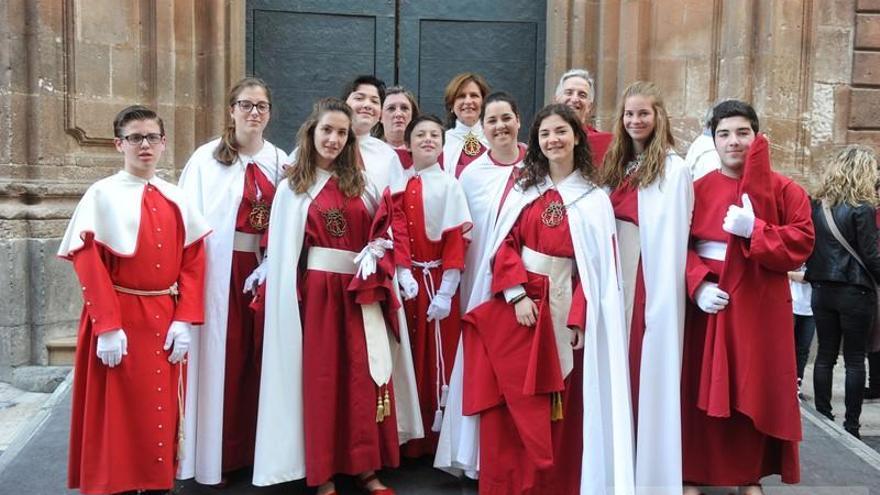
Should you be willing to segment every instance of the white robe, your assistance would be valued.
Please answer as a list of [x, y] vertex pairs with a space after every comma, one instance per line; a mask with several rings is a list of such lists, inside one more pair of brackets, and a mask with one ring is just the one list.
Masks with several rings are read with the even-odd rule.
[[195, 209], [205, 216], [214, 233], [206, 243], [205, 322], [193, 334], [188, 360], [185, 435], [184, 448], [176, 477], [180, 479], [195, 478], [200, 484], [219, 484], [222, 476], [222, 458], [227, 322], [234, 233], [237, 215], [242, 198], [247, 164], [253, 162], [274, 186], [283, 178], [283, 166], [286, 162], [286, 154], [267, 141], [254, 156], [240, 156], [232, 165], [227, 166], [215, 160], [212, 154], [221, 140], [215, 139], [199, 147], [189, 159], [179, 179], [179, 186], [184, 190]]
[[[295, 194], [286, 183], [282, 182], [276, 193], [272, 208], [267, 259], [269, 266], [266, 284], [266, 315], [264, 331], [262, 366], [253, 478], [253, 484], [260, 487], [305, 478], [305, 468], [302, 371], [302, 329], [298, 305], [295, 301], [298, 265], [302, 250], [310, 198], [317, 197], [331, 176], [328, 172], [318, 169], [315, 183], [306, 194]], [[405, 323], [400, 328], [400, 345], [391, 337], [398, 435], [400, 443], [423, 436], [423, 432], [405, 318], [401, 309], [397, 317]], [[370, 210], [375, 211], [379, 200], [379, 192], [369, 179], [367, 189], [361, 197]]]
[[448, 129], [445, 133], [445, 143], [443, 149], [443, 167], [446, 172], [455, 175], [458, 162], [464, 146], [464, 138], [471, 130], [484, 147], [488, 148], [489, 144], [484, 134], [483, 129], [479, 121], [472, 127], [467, 126], [457, 119], [456, 124], [452, 129]]
[[[467, 167], [459, 178], [466, 197], [473, 224], [471, 232], [471, 242], [467, 250], [460, 288], [463, 314], [489, 299], [483, 294], [476, 298], [472, 297], [472, 289], [481, 267], [488, 269], [488, 263], [482, 263], [489, 247], [499, 214], [510, 202], [500, 203], [513, 169], [523, 166], [521, 161], [509, 166], [499, 166], [494, 163], [486, 152]], [[449, 385], [447, 405], [434, 462], [434, 466], [457, 475], [463, 473], [476, 479], [479, 466], [479, 416], [462, 416], [463, 368], [463, 359], [461, 339], [458, 346]]]
[[685, 268], [694, 194], [690, 172], [684, 161], [677, 154], [671, 153], [666, 158], [664, 179], [638, 191], [639, 242], [646, 295], [645, 320], [645, 331], [642, 343], [637, 434], [635, 478], [637, 493], [644, 495], [680, 495], [682, 483], [680, 395], [680, 381], [686, 295]]
[[715, 147], [714, 141], [711, 135], [701, 134], [691, 144], [686, 155], [685, 162], [690, 171], [694, 181], [700, 178], [710, 172], [721, 168], [721, 163], [720, 158]]

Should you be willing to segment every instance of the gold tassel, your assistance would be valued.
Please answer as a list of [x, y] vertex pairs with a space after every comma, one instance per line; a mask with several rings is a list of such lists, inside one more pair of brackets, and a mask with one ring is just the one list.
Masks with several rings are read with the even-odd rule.
[[379, 423], [383, 421], [385, 416], [384, 413], [384, 408], [381, 394], [381, 390], [377, 394], [377, 407], [376, 422]]
[[389, 392], [387, 386], [385, 387], [384, 398], [384, 417], [387, 417], [391, 415], [390, 393]]
[[551, 395], [551, 421], [555, 422], [563, 419], [563, 405], [562, 394], [559, 392], [553, 392]]

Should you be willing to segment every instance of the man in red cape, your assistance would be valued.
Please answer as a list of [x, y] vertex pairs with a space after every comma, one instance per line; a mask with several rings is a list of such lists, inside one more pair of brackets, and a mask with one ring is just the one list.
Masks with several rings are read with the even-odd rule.
[[[683, 475], [686, 485], [742, 486], [745, 494], [761, 494], [760, 478], [772, 474], [781, 474], [784, 483], [799, 482], [798, 443], [802, 437], [796, 386], [796, 371], [790, 302], [786, 272], [803, 264], [813, 248], [814, 234], [807, 193], [793, 181], [771, 170], [767, 137], [758, 134], [758, 120], [753, 108], [742, 101], [730, 100], [717, 105], [712, 120], [713, 137], [722, 162], [721, 170], [713, 171], [694, 183], [695, 203], [688, 257], [687, 284], [693, 304], [689, 304], [685, 334], [682, 388]], [[685, 493], [698, 493], [693, 486], [687, 486]]]
[[556, 89], [555, 96], [556, 102], [564, 104], [571, 108], [582, 122], [583, 128], [587, 136], [593, 164], [601, 169], [605, 154], [612, 141], [613, 133], [600, 131], [590, 125], [595, 99], [595, 86], [593, 78], [586, 69], [571, 69], [562, 75]]

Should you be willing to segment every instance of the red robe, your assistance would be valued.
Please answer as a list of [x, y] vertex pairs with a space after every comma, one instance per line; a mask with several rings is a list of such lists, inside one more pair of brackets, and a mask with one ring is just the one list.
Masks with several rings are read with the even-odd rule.
[[[410, 268], [420, 288], [417, 297], [403, 303], [407, 320], [425, 438], [410, 441], [402, 446], [402, 453], [409, 458], [435, 453], [439, 434], [431, 430], [437, 408], [438, 381], [445, 384], [449, 382], [460, 333], [460, 299], [458, 290], [452, 299], [450, 315], [440, 322], [444, 380], [438, 380], [437, 348], [435, 338], [435, 322], [427, 322], [427, 313], [430, 301], [422, 269], [411, 266], [413, 261], [427, 262], [441, 259], [441, 266], [430, 270], [435, 290], [439, 290], [444, 270], [451, 269], [463, 270], [466, 246], [463, 226], [445, 231], [439, 242], [430, 240], [426, 234], [424, 204], [422, 189], [423, 183], [417, 176], [408, 181], [405, 191], [392, 197], [394, 211], [392, 225], [394, 241], [394, 257], [398, 265]], [[444, 205], [437, 204], [430, 207], [440, 209]]]
[[[135, 490], [166, 490], [174, 486], [179, 418], [178, 388], [182, 367], [168, 362], [169, 351], [162, 350], [171, 321], [202, 324], [205, 263], [204, 243], [200, 240], [184, 248], [185, 232], [178, 208], [151, 186], [145, 185], [136, 253], [133, 257], [121, 257], [95, 241], [92, 234], [86, 234], [84, 246], [70, 255], [82, 287], [84, 303], [77, 342], [71, 423], [68, 485], [85, 493], [103, 494]], [[109, 368], [95, 355], [98, 334], [123, 328], [128, 340], [128, 352], [117, 367]], [[169, 287], [178, 282], [180, 294], [176, 303], [171, 296], [138, 296], [116, 292], [113, 285], [142, 290], [161, 290]]]
[[[226, 340], [225, 379], [223, 414], [223, 437], [222, 471], [227, 472], [242, 468], [253, 464], [262, 350], [263, 313], [250, 307], [252, 296], [242, 292], [245, 281], [258, 265], [257, 256], [253, 252], [233, 251], [231, 269]], [[249, 218], [252, 208], [250, 198], [256, 198], [256, 189], [260, 190], [263, 201], [271, 206], [276, 188], [258, 168], [257, 164], [251, 163], [246, 166], [243, 197], [237, 213], [235, 231], [249, 234], [262, 234], [261, 249], [266, 247], [266, 230], [259, 231], [250, 225]]]
[[[552, 189], [525, 208], [493, 260], [492, 299], [465, 315], [462, 330], [465, 349], [463, 413], [467, 415], [480, 414], [480, 495], [551, 494], [567, 495], [579, 493], [582, 449], [582, 351], [574, 351], [574, 368], [567, 378], [562, 378], [549, 307], [549, 277], [526, 271], [520, 254], [523, 246], [551, 256], [573, 258], [574, 254], [567, 218], [555, 228], [546, 227], [540, 219], [547, 202], [562, 200], [558, 193]], [[523, 327], [517, 323], [513, 306], [504, 301], [503, 290], [520, 284], [539, 307], [538, 323], [533, 327]], [[584, 329], [586, 324], [586, 302], [579, 283], [575, 283], [568, 320], [568, 326]], [[563, 420], [551, 422], [551, 392], [561, 392], [563, 396]]]
[[[645, 281], [640, 257], [636, 274], [634, 298], [630, 325], [629, 356], [630, 379], [634, 422], [634, 429], [638, 424], [639, 387], [642, 356], [642, 346], [646, 324], [645, 316], [646, 294]], [[631, 187], [628, 183], [624, 183], [613, 191], [610, 196], [616, 219], [638, 225], [638, 189]]]
[[[369, 373], [361, 305], [379, 301], [390, 290], [393, 270], [393, 256], [385, 255], [377, 266], [377, 274], [369, 280], [382, 280], [381, 284], [362, 283], [351, 275], [305, 269], [309, 247], [323, 247], [358, 252], [371, 240], [372, 216], [360, 198], [348, 198], [339, 190], [336, 177], [330, 179], [309, 207], [300, 265], [299, 292], [303, 338], [302, 357], [305, 439], [306, 479], [309, 485], [316, 486], [330, 481], [333, 475], [340, 473], [353, 475], [387, 466], [392, 467], [399, 465], [399, 451], [394, 406], [383, 422], [376, 423], [376, 406], [377, 388]], [[327, 232], [322, 212], [333, 208], [343, 208], [348, 230], [342, 237], [334, 237]], [[387, 304], [386, 321], [393, 322], [396, 316], [394, 304]]]
[[613, 139], [613, 133], [599, 131], [588, 125], [584, 125], [584, 130], [586, 134], [591, 153], [593, 164], [600, 169], [603, 163], [605, 154]]
[[[803, 264], [812, 249], [813, 231], [809, 201], [803, 189], [791, 180], [770, 171], [765, 141], [760, 137], [751, 146], [749, 158], [752, 164], [763, 166], [763, 173], [751, 173], [749, 162], [742, 181], [725, 176], [719, 171], [711, 172], [695, 183], [695, 203], [687, 268], [687, 287], [692, 299], [701, 281], [721, 281], [719, 286], [730, 294], [730, 304], [717, 315], [706, 315], [693, 302], [688, 305], [684, 342], [682, 377], [683, 478], [687, 482], [700, 485], [741, 485], [758, 482], [763, 476], [779, 473], [785, 483], [797, 483], [799, 479], [798, 443], [801, 439], [800, 417], [796, 395], [796, 369], [787, 273]], [[740, 195], [748, 192], [755, 208], [756, 221], [751, 239], [743, 239], [722, 231], [723, 220], [730, 204], [741, 204]], [[724, 262], [699, 257], [693, 247], [698, 239], [729, 243]]]

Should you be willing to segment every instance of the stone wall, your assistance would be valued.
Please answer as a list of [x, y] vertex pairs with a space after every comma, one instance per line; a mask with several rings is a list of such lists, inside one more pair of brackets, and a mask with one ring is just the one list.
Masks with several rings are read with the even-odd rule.
[[[53, 256], [75, 202], [90, 183], [119, 169], [120, 159], [112, 144], [111, 118], [124, 104], [143, 103], [156, 108], [165, 119], [170, 141], [159, 169], [172, 179], [196, 145], [217, 133], [222, 124], [225, 88], [245, 74], [245, 0], [0, 0], [0, 302], [0, 380], [9, 380], [13, 366], [47, 363], [46, 341], [74, 334], [80, 303], [78, 285], [69, 266]], [[598, 76], [597, 114], [599, 127], [607, 128], [615, 112], [616, 99], [625, 86], [636, 79], [652, 79], [663, 88], [681, 153], [699, 131], [699, 119], [709, 104], [722, 97], [738, 97], [753, 101], [772, 140], [776, 167], [807, 185], [814, 183], [826, 152], [838, 145], [856, 141], [880, 145], [880, 0], [548, 0], [546, 91], [549, 100], [559, 75], [570, 66], [587, 67]]]
[[244, 46], [244, 28], [229, 31], [228, 26], [244, 26], [244, 3], [215, 0], [5, 0], [0, 3], [0, 217], [0, 298], [3, 310], [0, 314], [0, 380], [9, 380], [13, 366], [48, 363], [46, 341], [75, 334], [81, 303], [77, 282], [69, 265], [54, 255], [68, 219], [79, 197], [89, 184], [120, 169], [121, 160], [113, 145], [112, 118], [125, 105], [140, 103], [156, 108], [165, 120], [169, 141], [159, 174], [173, 180], [196, 144], [204, 141], [222, 127], [224, 93], [231, 81], [244, 74], [244, 49], [231, 50], [229, 46]]

